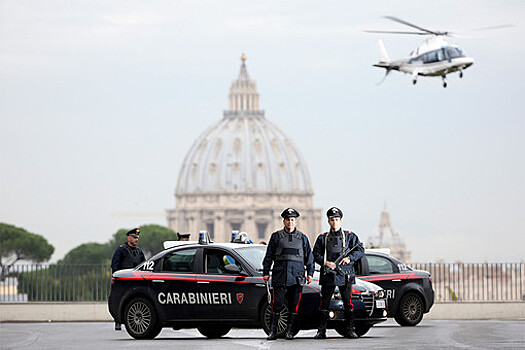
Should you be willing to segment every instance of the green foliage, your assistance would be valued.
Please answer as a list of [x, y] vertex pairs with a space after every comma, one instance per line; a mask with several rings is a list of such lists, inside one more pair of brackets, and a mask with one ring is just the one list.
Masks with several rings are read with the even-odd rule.
[[[111, 278], [110, 261], [116, 248], [127, 241], [126, 232], [130, 229], [120, 229], [105, 243], [84, 243], [69, 251], [58, 263], [47, 266], [39, 265], [33, 265], [27, 270], [9, 273], [11, 277], [17, 277], [19, 293], [26, 293], [29, 301], [97, 301], [107, 300]], [[0, 247], [2, 255], [12, 255], [13, 252], [26, 254], [31, 257], [34, 262], [41, 261], [36, 259], [42, 256], [24, 248], [30, 247], [35, 249], [29, 238], [40, 244], [45, 246], [42, 241], [34, 238], [33, 236], [39, 236], [28, 233], [24, 230], [3, 224], [0, 228]], [[168, 228], [157, 225], [145, 225], [140, 227], [140, 233], [139, 246], [149, 258], [163, 249], [163, 242], [167, 240], [177, 240], [178, 236], [175, 232]], [[52, 247], [46, 259], [54, 252]], [[17, 234], [23, 236], [19, 240]]]
[[48, 243], [44, 237], [40, 235], [31, 233], [22, 228], [3, 223], [0, 223], [0, 265], [2, 265], [2, 259], [5, 258], [14, 257], [15, 261], [23, 259], [30, 260], [34, 262], [41, 262], [46, 261], [50, 258], [54, 251], [54, 247]]
[[16, 277], [18, 282], [18, 293], [27, 294], [28, 301], [102, 301], [107, 300], [107, 296], [109, 292], [111, 277], [111, 272], [108, 264], [77, 264], [73, 265], [53, 264], [48, 266], [36, 265], [31, 266], [30, 271], [24, 271], [11, 274]]
[[71, 250], [65, 255], [63, 259], [58, 262], [58, 264], [85, 264], [102, 263], [109, 264], [113, 253], [111, 248], [108, 244], [98, 243], [84, 243]]
[[445, 289], [449, 292], [450, 297], [452, 301], [458, 301], [459, 299], [455, 292], [454, 291], [451, 287], [447, 285], [446, 287], [445, 285]]
[[[173, 240], [178, 240], [178, 236], [176, 232], [166, 227], [153, 224], [140, 226], [140, 236], [138, 245], [144, 252], [147, 258], [151, 257], [164, 249], [163, 244], [164, 241]], [[129, 229], [119, 229], [112, 237], [108, 243], [113, 250], [121, 244], [127, 241], [125, 233], [129, 231]]]
[[[107, 243], [84, 243], [70, 250], [58, 264], [110, 264], [114, 252], [118, 246], [127, 242], [126, 232], [132, 228], [126, 229], [123, 228], [114, 233]], [[149, 224], [140, 227], [139, 247], [143, 250], [147, 258], [148, 258], [163, 250], [163, 242], [169, 240], [177, 240], [178, 236], [173, 230], [159, 225]]]

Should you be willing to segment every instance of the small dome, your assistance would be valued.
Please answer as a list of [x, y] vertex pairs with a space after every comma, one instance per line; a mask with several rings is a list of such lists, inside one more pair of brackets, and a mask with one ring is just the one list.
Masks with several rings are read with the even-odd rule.
[[232, 82], [229, 98], [229, 110], [225, 111], [223, 119], [204, 132], [195, 142], [186, 156], [179, 174], [176, 190], [176, 194], [185, 194], [197, 192], [292, 192], [313, 193], [306, 164], [290, 139], [264, 117], [264, 111], [259, 110], [259, 98], [254, 81], [249, 78], [245, 64], [246, 56], [243, 55], [241, 69], [237, 80]]

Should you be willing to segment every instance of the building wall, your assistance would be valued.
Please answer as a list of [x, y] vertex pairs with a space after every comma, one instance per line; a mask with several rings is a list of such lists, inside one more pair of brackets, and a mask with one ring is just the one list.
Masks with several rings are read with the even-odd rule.
[[[210, 231], [210, 227], [213, 227], [213, 239], [218, 242], [226, 242], [230, 240], [233, 229], [247, 232], [250, 238], [256, 242], [269, 240], [271, 233], [283, 227], [282, 219], [280, 215], [283, 210], [288, 207], [293, 207], [301, 213], [298, 223], [298, 229], [308, 236], [312, 244], [321, 229], [322, 210], [313, 208], [312, 194], [296, 194], [282, 193], [278, 194], [266, 193], [207, 193], [199, 194], [176, 195], [177, 207], [167, 211], [168, 226], [175, 231], [192, 234], [191, 239], [198, 239], [198, 231], [205, 230]], [[264, 237], [259, 237], [259, 228], [266, 226]]]

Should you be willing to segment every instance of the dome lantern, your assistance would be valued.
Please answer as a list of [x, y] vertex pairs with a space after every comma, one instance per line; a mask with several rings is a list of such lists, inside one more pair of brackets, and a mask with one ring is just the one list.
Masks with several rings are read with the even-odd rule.
[[232, 82], [230, 89], [229, 100], [229, 110], [224, 112], [225, 117], [228, 117], [242, 115], [251, 115], [263, 117], [265, 112], [259, 109], [259, 94], [258, 94], [255, 81], [251, 80], [247, 71], [245, 60], [248, 60], [244, 52], [241, 57], [242, 62], [238, 78]]

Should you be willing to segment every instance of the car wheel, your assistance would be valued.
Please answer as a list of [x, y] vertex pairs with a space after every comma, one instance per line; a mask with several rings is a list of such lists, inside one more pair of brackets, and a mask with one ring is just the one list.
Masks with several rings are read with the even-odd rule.
[[[289, 316], [289, 312], [286, 304], [283, 309], [280, 313], [280, 317], [279, 318], [277, 328], [277, 337], [284, 337], [287, 327], [287, 323]], [[270, 332], [271, 309], [271, 305], [267, 304], [263, 307], [262, 318], [262, 324], [264, 332], [268, 335]], [[298, 329], [295, 333], [296, 334], [298, 333]]]
[[208, 338], [219, 338], [227, 334], [231, 329], [231, 327], [227, 326], [203, 326], [197, 328], [200, 333]]
[[422, 320], [423, 314], [423, 302], [420, 296], [414, 293], [406, 293], [402, 298], [399, 304], [398, 308], [394, 317], [397, 323], [403, 326], [414, 326], [418, 324]]
[[[356, 334], [360, 337], [364, 335], [369, 331], [371, 327], [370, 325], [362, 324], [354, 324], [354, 329]], [[346, 325], [342, 324], [335, 327], [336, 332], [340, 335], [344, 337], [345, 337], [347, 332], [347, 328]]]
[[334, 328], [338, 334], [344, 337], [346, 335], [346, 331], [347, 329], [346, 325], [340, 324], [342, 325], [339, 325]]
[[159, 325], [156, 312], [152, 304], [147, 300], [143, 298], [135, 298], [127, 306], [124, 313], [124, 323], [127, 331], [133, 338], [140, 339], [153, 339], [161, 332], [162, 327]]
[[360, 337], [364, 336], [370, 329], [371, 327], [370, 325], [362, 324], [355, 324], [355, 330], [356, 334]]

